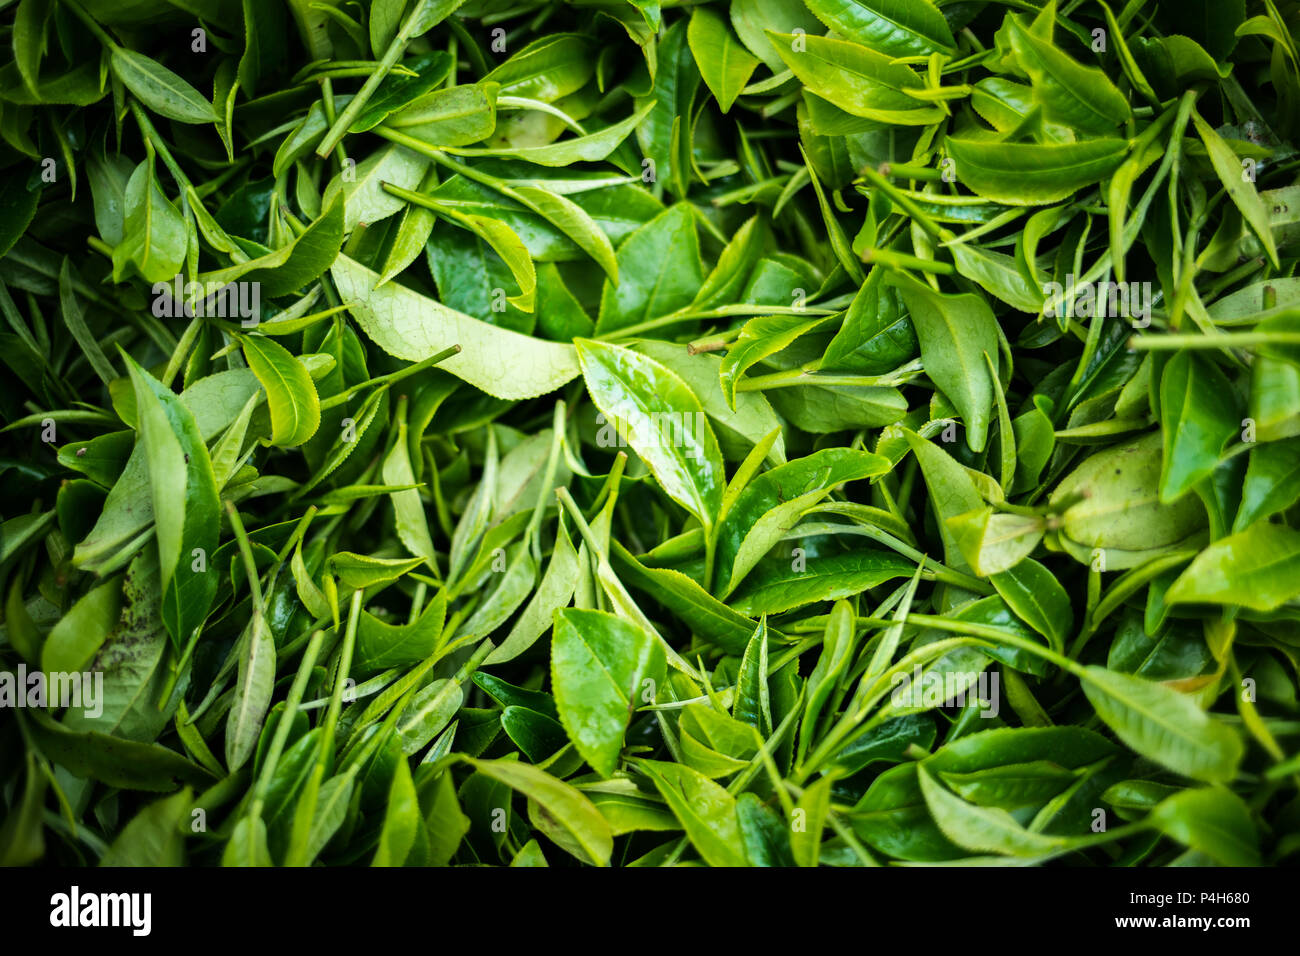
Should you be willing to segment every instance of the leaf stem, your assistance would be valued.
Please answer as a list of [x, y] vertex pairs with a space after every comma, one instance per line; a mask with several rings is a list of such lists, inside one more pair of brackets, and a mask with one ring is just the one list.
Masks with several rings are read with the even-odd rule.
[[913, 269], [938, 275], [953, 275], [956, 271], [955, 267], [951, 264], [882, 248], [871, 248], [863, 251], [861, 258], [863, 262], [869, 264], [879, 264], [888, 268], [901, 269]]
[[430, 357], [399, 370], [354, 385], [335, 395], [320, 401], [321, 412], [345, 402], [359, 391], [367, 388], [386, 387], [435, 365], [461, 352], [463, 348], [458, 344], [449, 347]]
[[114, 40], [84, 8], [77, 0], [59, 0], [63, 5], [73, 12], [75, 16], [85, 24], [92, 34], [112, 51], [121, 48]]
[[329, 157], [390, 71], [405, 52], [417, 19], [423, 15], [428, 0], [419, 0], [408, 16], [400, 31], [390, 43], [381, 61], [343, 110], [335, 119], [316, 151], [317, 156], [324, 159]]
[[274, 736], [263, 760], [262, 769], [255, 785], [253, 804], [249, 815], [255, 818], [260, 816], [267, 792], [303, 697], [323, 641], [324, 631], [316, 630], [312, 634], [287, 697], [284, 710], [278, 719]]
[[263, 606], [263, 597], [258, 573], [252, 553], [251, 546], [235, 504], [227, 499], [225, 503], [229, 520], [238, 543], [239, 550], [244, 564], [252, 595], [254, 610], [256, 614]]
[[1129, 349], [1147, 351], [1169, 351], [1183, 349], [1212, 349], [1245, 348], [1262, 345], [1300, 345], [1300, 332], [1256, 332], [1230, 332], [1214, 335], [1191, 333], [1171, 333], [1160, 335], [1141, 335], [1130, 338], [1128, 345]]

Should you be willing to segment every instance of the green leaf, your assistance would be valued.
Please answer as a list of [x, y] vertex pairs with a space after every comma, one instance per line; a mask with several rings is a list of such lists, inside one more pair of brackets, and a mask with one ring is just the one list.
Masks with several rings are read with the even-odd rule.
[[1240, 506], [1233, 525], [1233, 531], [1243, 531], [1257, 520], [1284, 511], [1300, 499], [1300, 445], [1283, 442], [1258, 444], [1250, 450], [1249, 461], [1242, 488]]
[[[397, 534], [412, 555], [423, 558], [431, 570], [437, 572], [436, 558], [422, 499], [417, 488], [406, 487], [390, 494], [393, 505]], [[408, 486], [416, 483], [409, 455], [408, 432], [404, 413], [399, 419], [396, 437], [392, 447], [383, 462], [381, 472], [384, 482], [394, 486]]]
[[[704, 352], [691, 353], [689, 346], [655, 340], [641, 340], [636, 343], [636, 349], [676, 372], [695, 394], [712, 425], [724, 457], [729, 460], [742, 460], [780, 424], [772, 406], [760, 391], [739, 393], [734, 409], [728, 404], [719, 382], [721, 361], [715, 354]], [[769, 461], [780, 463], [785, 458], [785, 444], [783, 436], [778, 432], [767, 455]]]
[[427, 746], [452, 720], [464, 702], [464, 693], [461, 679], [437, 679], [428, 684], [412, 697], [397, 726], [401, 752], [405, 757], [413, 754]]
[[910, 575], [915, 568], [911, 562], [889, 551], [865, 550], [811, 557], [778, 555], [760, 562], [731, 599], [731, 607], [743, 614], [753, 616], [778, 613], [810, 603], [847, 597], [895, 578]]
[[[0, 185], [0, 211], [3, 215], [0, 227], [0, 255], [7, 253], [29, 228], [36, 214], [41, 197], [41, 191], [30, 189], [22, 178], [15, 176], [8, 179], [6, 183]], [[92, 193], [95, 180], [92, 175]], [[97, 202], [97, 222], [99, 206]]]
[[[460, 345], [460, 353], [442, 362], [441, 368], [498, 398], [530, 398], [554, 390], [577, 376], [580, 372], [575, 351], [571, 345], [544, 341], [494, 326], [448, 308], [427, 297], [392, 282], [375, 289], [379, 275], [342, 254], [330, 269], [335, 283], [363, 331], [387, 354], [413, 362], [429, 359], [453, 345]], [[507, 377], [500, 373], [506, 366], [512, 371]]]
[[855, 632], [852, 607], [847, 601], [838, 600], [827, 617], [821, 652], [806, 685], [805, 711], [800, 724], [799, 741], [799, 754], [804, 754], [819, 728], [818, 722], [824, 708], [842, 679], [853, 652]]
[[636, 126], [636, 140], [648, 164], [642, 159], [642, 177], [657, 184], [656, 191], [666, 187], [680, 198], [685, 194], [694, 172], [691, 168], [692, 134], [689, 121], [702, 77], [689, 47], [688, 22], [683, 18], [666, 27], [655, 45], [654, 81], [637, 100], [641, 117]]
[[773, 730], [770, 688], [768, 680], [768, 630], [766, 620], [763, 619], [748, 643], [740, 664], [736, 684], [736, 691], [732, 709], [732, 716], [756, 728], [765, 739]]
[[45, 852], [43, 806], [48, 779], [42, 767], [38, 766], [36, 755], [30, 752], [26, 756], [23, 787], [20, 793], [16, 791], [9, 811], [0, 827], [0, 864], [7, 866], [23, 866], [39, 860]]
[[441, 592], [421, 610], [418, 617], [408, 625], [390, 625], [363, 611], [359, 616], [355, 659], [359, 669], [376, 671], [391, 667], [414, 664], [426, 659], [434, 652], [442, 635], [446, 610], [446, 596]]
[[556, 611], [568, 605], [577, 586], [581, 567], [578, 557], [566, 530], [560, 527], [552, 555], [546, 571], [531, 598], [504, 641], [488, 655], [484, 662], [489, 665], [509, 661], [531, 647], [552, 623]]
[[541, 763], [561, 751], [569, 748], [569, 740], [561, 723], [547, 715], [519, 706], [512, 705], [505, 708], [501, 713], [501, 725], [506, 734], [525, 757], [534, 762]]
[[933, 720], [924, 714], [909, 714], [886, 721], [877, 728], [862, 735], [841, 750], [836, 762], [846, 773], [853, 773], [879, 761], [900, 762], [914, 746], [927, 751], [934, 743], [936, 732]]
[[[427, 94], [433, 93], [446, 80], [454, 65], [451, 56], [443, 51], [437, 50], [408, 59], [402, 65], [417, 75], [389, 74], [384, 78], [349, 128], [349, 132], [356, 133], [370, 130], [398, 111], [421, 106], [428, 102]], [[373, 16], [370, 27], [374, 28]]]
[[484, 82], [479, 84], [455, 86], [431, 93], [386, 118], [384, 125], [436, 148], [465, 146], [487, 139], [496, 127], [496, 100], [500, 87], [495, 83]]
[[717, 263], [707, 276], [692, 305], [701, 309], [730, 304], [738, 296], [742, 295], [770, 237], [770, 231], [757, 215], [747, 220], [729, 240], [718, 257]]
[[309, 861], [315, 860], [344, 823], [356, 784], [355, 774], [346, 772], [329, 777], [321, 784], [310, 822], [307, 839], [306, 856]]
[[243, 0], [245, 51], [238, 64], [238, 79], [240, 87], [251, 96], [256, 94], [260, 83], [269, 78], [280, 69], [286, 57], [285, 39], [287, 23], [284, 8], [275, 4], [268, 5], [257, 3], [252, 0]]
[[1072, 126], [1076, 129], [1104, 135], [1112, 132], [1131, 117], [1130, 108], [1124, 97], [1099, 68], [1082, 66], [1047, 39], [1026, 28], [1013, 16], [1007, 20], [1013, 51], [1033, 83], [1035, 99], [1043, 103], [1049, 120]]
[[1193, 496], [1186, 496], [1171, 505], [1160, 503], [1158, 490], [1162, 459], [1159, 435], [1154, 433], [1092, 454], [1057, 484], [1048, 501], [1054, 508], [1073, 501], [1064, 511], [1062, 529], [1065, 537], [1087, 549], [1105, 549], [1107, 569], [1116, 570], [1133, 564], [1119, 559], [1119, 552], [1137, 552], [1171, 547], [1204, 528], [1204, 506]]
[[[677, 820], [658, 798], [642, 791], [628, 781], [614, 780], [593, 785], [601, 789], [587, 789], [590, 798], [609, 823], [613, 834], [617, 836], [639, 831], [670, 831], [682, 829]], [[602, 788], [619, 786], [618, 791], [607, 791]]]
[[627, 118], [590, 134], [564, 139], [548, 145], [492, 148], [471, 148], [443, 146], [447, 152], [457, 155], [476, 157], [490, 156], [512, 158], [547, 167], [563, 167], [579, 162], [599, 162], [613, 153], [649, 112], [651, 107], [647, 106], [638, 110]]
[[382, 285], [399, 274], [416, 260], [424, 252], [437, 218], [432, 210], [413, 204], [402, 215], [401, 223], [384, 263], [381, 277], [377, 285]]
[[473, 613], [462, 626], [458, 635], [458, 640], [471, 640], [492, 633], [508, 619], [527, 598], [537, 582], [537, 563], [526, 543], [520, 542], [511, 549], [504, 572], [500, 573], [496, 582]]
[[90, 664], [90, 669], [103, 675], [102, 691], [94, 709], [73, 709], [65, 714], [62, 724], [72, 731], [94, 730], [139, 742], [154, 742], [171, 718], [172, 711], [165, 697], [165, 686], [169, 669], [162, 666], [170, 638], [162, 619], [161, 584], [156, 555], [147, 549], [131, 562], [122, 581], [122, 612]]
[[1196, 111], [1192, 111], [1192, 120], [1209, 156], [1212, 165], [1224, 189], [1242, 215], [1251, 230], [1262, 244], [1275, 268], [1278, 268], [1279, 260], [1268, 211], [1255, 186], [1253, 178], [1246, 175], [1241, 161], [1224, 139], [1207, 124]]
[[377, 849], [372, 861], [372, 866], [401, 866], [406, 859], [416, 839], [420, 822], [419, 807], [416, 790], [408, 762], [403, 759], [398, 761], [389, 791], [387, 807]]
[[432, 796], [426, 796], [426, 787], [420, 783], [421, 803], [429, 833], [429, 865], [444, 866], [448, 864], [471, 825], [471, 821], [462, 812], [451, 773], [443, 771], [437, 775]]
[[613, 847], [612, 836], [608, 823], [588, 798], [575, 788], [535, 767], [509, 760], [480, 760], [467, 758], [467, 762], [477, 771], [516, 790], [536, 803], [562, 831], [571, 838], [583, 861], [599, 866], [608, 866]]
[[246, 360], [267, 393], [272, 427], [271, 444], [290, 447], [303, 444], [315, 434], [320, 424], [320, 403], [315, 384], [301, 361], [273, 339], [260, 336], [244, 336], [241, 341]]
[[902, 433], [918, 462], [930, 494], [930, 504], [938, 524], [944, 547], [945, 563], [960, 570], [970, 569], [949, 522], [953, 519], [983, 508], [983, 501], [971, 476], [953, 457], [933, 443], [926, 441], [908, 429]]
[[79, 672], [87, 667], [118, 621], [122, 595], [120, 581], [115, 578], [91, 590], [75, 603], [50, 631], [41, 650], [41, 666], [47, 672]]
[[615, 253], [610, 240], [588, 213], [579, 205], [563, 196], [544, 189], [525, 185], [513, 186], [513, 194], [532, 210], [544, 218], [567, 236], [596, 262], [601, 267], [612, 282], [617, 283], [619, 278], [618, 266]]
[[830, 29], [846, 38], [891, 57], [924, 56], [937, 52], [951, 52], [955, 47], [955, 41], [944, 15], [928, 0], [807, 0], [807, 8]]
[[755, 622], [734, 608], [715, 599], [693, 579], [678, 571], [668, 568], [647, 568], [627, 551], [618, 541], [614, 539], [611, 543], [612, 556], [620, 574], [633, 586], [650, 594], [681, 620], [688, 623], [693, 632], [730, 653], [741, 654], [755, 629]]
[[260, 608], [256, 608], [240, 644], [238, 672], [226, 724], [225, 753], [228, 768], [233, 772], [239, 769], [250, 757], [257, 745], [274, 691], [277, 653], [273, 639]]
[[326, 207], [322, 215], [291, 243], [267, 254], [203, 276], [205, 284], [223, 284], [237, 280], [258, 284], [261, 294], [270, 297], [282, 296], [301, 289], [317, 279], [334, 263], [342, 243], [344, 232], [344, 203], [335, 197]]
[[844, 315], [842, 327], [828, 346], [821, 362], [822, 370], [841, 369], [868, 375], [884, 374], [902, 365], [918, 353], [918, 342], [912, 322], [906, 313], [897, 289], [883, 284], [885, 269], [872, 269]]
[[703, 79], [717, 100], [723, 113], [728, 112], [739, 94], [748, 82], [759, 62], [757, 58], [748, 53], [736, 39], [722, 17], [708, 7], [701, 6], [693, 9], [687, 32], [688, 42]]
[[482, 216], [461, 214], [449, 211], [449, 215], [457, 222], [468, 228], [486, 242], [506, 264], [519, 288], [519, 293], [506, 299], [515, 307], [530, 313], [535, 305], [537, 281], [532, 259], [526, 247], [510, 227], [494, 219]]
[[605, 427], [632, 447], [655, 475], [667, 494], [699, 519], [706, 529], [712, 527], [719, 513], [725, 481], [721, 452], [697, 398], [675, 373], [651, 359], [623, 347], [580, 338], [575, 344], [589, 394], [605, 418]]
[[376, 58], [381, 57], [395, 38], [401, 25], [406, 0], [377, 0], [371, 6], [367, 22], [371, 51]]
[[29, 713], [32, 739], [41, 752], [51, 761], [64, 767], [75, 776], [97, 780], [112, 786], [127, 789], [166, 792], [174, 791], [184, 784], [203, 786], [212, 782], [207, 772], [174, 751], [157, 744], [134, 742], [94, 731], [76, 732], [63, 728], [41, 713]]
[[558, 713], [554, 699], [551, 694], [518, 687], [482, 671], [477, 671], [472, 681], [499, 704], [506, 708], [516, 707], [558, 719]]
[[1213, 859], [1216, 864], [1228, 866], [1258, 866], [1260, 862], [1257, 832], [1249, 808], [1237, 795], [1222, 787], [1208, 787], [1184, 790], [1162, 801], [1146, 818], [1146, 822], [1170, 838]]
[[1009, 812], [1000, 808], [978, 806], [962, 799], [937, 782], [924, 765], [917, 770], [920, 787], [933, 818], [946, 837], [969, 850], [1032, 858], [1066, 848], [1069, 844], [1068, 838], [1032, 832], [1021, 826]]
[[86, 322], [84, 315], [73, 290], [72, 272], [69, 262], [65, 259], [60, 271], [59, 286], [59, 295], [62, 314], [65, 322], [91, 366], [106, 385], [111, 383], [117, 376], [111, 364], [103, 352]]
[[127, 365], [133, 386], [139, 420], [140, 441], [145, 448], [161, 575], [163, 620], [177, 648], [185, 647], [194, 629], [204, 621], [217, 589], [216, 568], [209, 570], [208, 563], [216, 549], [220, 522], [218, 493], [207, 449], [193, 415], [177, 396], [127, 357]]
[[217, 120], [211, 103], [183, 78], [156, 61], [136, 51], [118, 46], [112, 49], [110, 61], [114, 75], [149, 109], [169, 119], [188, 124], [205, 124]]
[[996, 513], [988, 506], [946, 519], [946, 524], [965, 560], [976, 576], [991, 577], [1008, 571], [1025, 561], [1043, 538], [1045, 523], [1040, 517]]
[[260, 817], [244, 816], [239, 819], [234, 826], [221, 858], [221, 866], [240, 867], [269, 867], [273, 865], [268, 843], [268, 834], [265, 822]]
[[181, 866], [184, 862], [184, 839], [190, 823], [190, 811], [194, 797], [188, 786], [170, 797], [154, 801], [139, 811], [125, 826], [99, 861], [100, 867], [136, 867]]
[[46, 53], [45, 30], [52, 6], [42, 0], [20, 0], [13, 25], [13, 47], [15, 63], [21, 76], [23, 84], [32, 95], [39, 98], [39, 82], [40, 64]]
[[637, 704], [648, 694], [652, 702], [664, 675], [665, 661], [659, 643], [654, 637], [627, 621], [606, 613], [573, 608], [556, 611], [551, 658], [551, 677], [560, 719], [575, 747], [599, 775], [610, 778], [617, 767], [626, 729]]
[[686, 206], [672, 206], [631, 234], [617, 250], [618, 284], [606, 280], [602, 292], [596, 330], [602, 334], [626, 328], [672, 313], [689, 305], [702, 288], [703, 276], [693, 215]]
[[1112, 138], [1100, 138], [1065, 144], [1018, 143], [1012, 146], [993, 140], [948, 137], [945, 148], [954, 162], [957, 179], [981, 197], [1010, 205], [1042, 205], [1057, 202], [1104, 178], [1122, 162], [1128, 150], [1128, 141]]
[[723, 788], [698, 772], [679, 764], [654, 761], [639, 761], [638, 765], [649, 777], [683, 827], [693, 846], [708, 865], [718, 867], [749, 866], [740, 830], [735, 799]]
[[1174, 582], [1164, 596], [1167, 603], [1207, 603], [1237, 605], [1263, 611], [1273, 610], [1300, 595], [1300, 533], [1285, 526], [1259, 521], [1242, 531], [1215, 542], [1201, 552]]
[[592, 72], [592, 42], [589, 37], [575, 33], [558, 33], [532, 41], [515, 53], [504, 63], [491, 71], [485, 79], [501, 84], [503, 93], [549, 103], [576, 92], [585, 85]]
[[151, 164], [143, 161], [133, 172], [126, 186], [124, 197], [126, 213], [124, 237], [113, 253], [113, 272], [115, 281], [120, 281], [129, 263], [145, 280], [156, 284], [168, 282], [180, 271], [188, 242], [184, 218], [166, 198], [155, 180]]
[[343, 234], [350, 234], [362, 223], [370, 227], [402, 210], [406, 203], [383, 187], [388, 184], [410, 190], [417, 189], [430, 163], [428, 158], [410, 149], [394, 144], [387, 144], [357, 163], [345, 179], [341, 174], [330, 181], [324, 190], [321, 201], [323, 209], [329, 210], [341, 196], [344, 208]]
[[994, 391], [989, 368], [983, 356], [987, 354], [993, 361], [993, 374], [998, 370], [998, 325], [986, 301], [974, 294], [943, 295], [905, 274], [895, 272], [884, 281], [897, 288], [910, 314], [920, 342], [921, 354], [927, 375], [952, 403], [962, 417], [968, 446], [976, 453], [984, 449], [994, 398]]
[[722, 599], [731, 593], [754, 566], [808, 510], [846, 482], [861, 480], [884, 474], [888, 468], [888, 460], [880, 456], [848, 449], [825, 449], [807, 457], [778, 466], [757, 477], [746, 486], [718, 526], [716, 534], [715, 562], [719, 573], [717, 592]]
[[795, 809], [796, 818], [791, 837], [791, 849], [797, 866], [814, 867], [818, 866], [822, 844], [822, 835], [830, 809], [832, 777], [824, 776], [806, 788], [800, 796]]
[[744, 373], [757, 363], [787, 347], [797, 339], [826, 322], [824, 316], [809, 318], [796, 313], [757, 317], [746, 322], [734, 344], [730, 346], [721, 362], [719, 377], [723, 393], [733, 410], [737, 401], [737, 387]]
[[1073, 626], [1073, 615], [1069, 594], [1054, 575], [1044, 566], [1031, 558], [1026, 558], [1007, 570], [990, 576], [990, 581], [1018, 617], [1047, 639], [1050, 645], [1058, 651], [1063, 650], [1065, 640]]
[[1138, 753], [1182, 775], [1205, 782], [1229, 782], [1235, 777], [1243, 752], [1242, 742], [1237, 732], [1204, 712], [1190, 697], [1166, 685], [1119, 673], [1095, 665], [1085, 667], [1080, 675], [1085, 693], [1100, 717], [1122, 741]]
[[896, 858], [924, 862], [938, 862], [960, 858], [963, 854], [963, 849], [950, 841], [935, 823], [919, 782], [918, 763], [910, 761], [888, 769], [879, 775], [853, 810], [852, 822], [855, 832], [871, 846]]
[[877, 122], [903, 126], [924, 126], [940, 121], [942, 111], [907, 95], [903, 90], [920, 85], [920, 79], [909, 67], [895, 62], [891, 56], [848, 41], [813, 35], [788, 35], [768, 32], [768, 36], [780, 56], [809, 91], [849, 114]]
[[1237, 434], [1241, 417], [1230, 382], [1215, 364], [1190, 352], [1182, 352], [1170, 358], [1165, 366], [1160, 382], [1160, 399], [1162, 414], [1163, 462], [1160, 486], [1160, 499], [1164, 504], [1174, 501], [1214, 471], [1226, 447]]
[[548, 864], [538, 842], [534, 838], [519, 850], [511, 864], [512, 867], [546, 867]]

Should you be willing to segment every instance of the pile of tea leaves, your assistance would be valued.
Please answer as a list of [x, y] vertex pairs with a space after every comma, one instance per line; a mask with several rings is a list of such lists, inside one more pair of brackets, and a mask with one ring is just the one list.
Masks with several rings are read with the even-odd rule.
[[0, 864], [866, 866], [941, 862], [1140, 866], [1293, 863], [1300, 849], [1300, 184], [1300, 5], [1292, 0], [1007, 0], [365, 0], [0, 0], [0, 607]]

